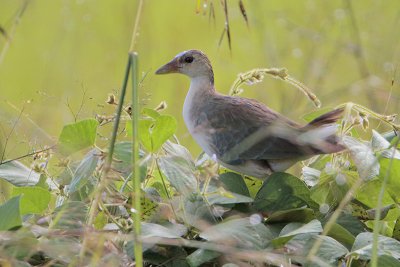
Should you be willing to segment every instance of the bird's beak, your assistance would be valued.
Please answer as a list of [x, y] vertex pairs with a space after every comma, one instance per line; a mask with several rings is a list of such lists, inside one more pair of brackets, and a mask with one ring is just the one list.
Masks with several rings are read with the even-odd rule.
[[162, 74], [175, 73], [180, 72], [180, 65], [177, 58], [175, 58], [169, 62], [158, 69], [155, 73], [158, 74]]

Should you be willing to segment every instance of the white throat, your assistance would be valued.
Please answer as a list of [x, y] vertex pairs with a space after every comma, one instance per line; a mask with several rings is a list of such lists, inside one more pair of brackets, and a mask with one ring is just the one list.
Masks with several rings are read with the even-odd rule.
[[195, 127], [192, 115], [193, 110], [199, 110], [194, 106], [202, 103], [202, 98], [206, 96], [210, 92], [210, 88], [212, 85], [208, 76], [200, 76], [198, 77], [191, 78], [190, 88], [186, 96], [183, 108], [183, 117], [186, 125], [190, 133], [194, 135]]

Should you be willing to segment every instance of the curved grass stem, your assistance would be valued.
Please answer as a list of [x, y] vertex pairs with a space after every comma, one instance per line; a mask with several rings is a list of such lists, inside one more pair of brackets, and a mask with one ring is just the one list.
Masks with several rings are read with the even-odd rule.
[[243, 91], [238, 87], [245, 83], [250, 85], [256, 83], [263, 81], [265, 74], [271, 75], [275, 78], [280, 79], [287, 82], [295, 87], [305, 94], [313, 103], [317, 108], [321, 107], [321, 103], [317, 96], [313, 93], [312, 93], [310, 89], [302, 83], [290, 76], [285, 68], [262, 68], [258, 69], [255, 69], [239, 74], [237, 79], [233, 83], [229, 91], [229, 95], [238, 95]]

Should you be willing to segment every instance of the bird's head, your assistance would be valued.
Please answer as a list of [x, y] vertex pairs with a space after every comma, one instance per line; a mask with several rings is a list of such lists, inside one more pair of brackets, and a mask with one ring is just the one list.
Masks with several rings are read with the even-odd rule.
[[209, 60], [206, 55], [202, 52], [198, 50], [191, 50], [185, 51], [180, 53], [174, 57], [171, 61], [159, 68], [156, 72], [156, 74], [181, 73], [186, 75], [191, 78], [195, 78], [204, 76], [209, 78], [212, 83], [214, 78], [213, 76], [213, 72], [211, 64]]

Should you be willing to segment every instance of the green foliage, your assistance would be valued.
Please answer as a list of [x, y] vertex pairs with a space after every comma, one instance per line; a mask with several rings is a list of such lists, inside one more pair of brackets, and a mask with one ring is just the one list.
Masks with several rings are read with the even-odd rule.
[[22, 223], [20, 211], [20, 196], [16, 196], [3, 203], [0, 207], [0, 231], [3, 231], [8, 230], [21, 225]]
[[62, 154], [67, 155], [71, 154], [93, 145], [95, 141], [98, 124], [98, 121], [94, 119], [87, 119], [71, 124], [65, 125], [63, 128], [58, 140], [60, 148], [59, 149]]
[[44, 213], [47, 209], [51, 198], [50, 192], [47, 190], [36, 186], [31, 187], [14, 187], [12, 192], [12, 196], [21, 196], [20, 201], [20, 215], [31, 214], [40, 214]]

